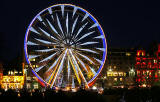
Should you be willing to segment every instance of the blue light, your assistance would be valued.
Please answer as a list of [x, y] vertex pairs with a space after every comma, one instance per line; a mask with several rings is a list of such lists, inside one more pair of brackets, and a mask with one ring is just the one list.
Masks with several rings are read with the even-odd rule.
[[[38, 13], [31, 22], [27, 29], [25, 36], [24, 42], [24, 46], [25, 56], [27, 62], [31, 67], [31, 64], [28, 57], [27, 52], [27, 41], [28, 35], [30, 28], [35, 20], [41, 15], [39, 14], [41, 14], [45, 11], [54, 7], [61, 6], [65, 5], [73, 7], [75, 7], [77, 8], [73, 11], [77, 11], [75, 10], [79, 9], [85, 13], [89, 15], [89, 17], [95, 22], [93, 23], [97, 23], [98, 24], [97, 28], [98, 28], [101, 34], [101, 35], [105, 36], [101, 27], [97, 20], [89, 13], [83, 9], [74, 5], [68, 4], [57, 4], [59, 5], [54, 5], [47, 8]], [[98, 75], [101, 71], [104, 64], [105, 58], [106, 60], [107, 51], [106, 50], [103, 52], [103, 60], [102, 58], [103, 65], [102, 63], [100, 67], [97, 72], [97, 73], [88, 83], [88, 84], [92, 82], [93, 80], [94, 82], [94, 80]], [[48, 83], [43, 80], [42, 79], [34, 70], [33, 68], [32, 70], [33, 74], [42, 82], [46, 85]], [[108, 48], [107, 47], [107, 44], [105, 38], [103, 38], [103, 45], [104, 49]]]

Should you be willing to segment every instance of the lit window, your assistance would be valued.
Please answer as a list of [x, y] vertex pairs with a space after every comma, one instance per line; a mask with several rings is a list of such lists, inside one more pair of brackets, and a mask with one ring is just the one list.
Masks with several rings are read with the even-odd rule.
[[26, 87], [27, 85], [27, 89], [30, 89], [31, 88], [31, 84], [29, 83], [27, 83]]
[[107, 72], [107, 76], [113, 76], [113, 72]]
[[31, 80], [31, 77], [28, 77], [25, 79], [30, 80]]
[[138, 50], [137, 56], [141, 55], [140, 54], [140, 52]]
[[124, 79], [120, 78], [120, 82], [121, 81]]
[[114, 81], [117, 81], [117, 78], [114, 78]]
[[36, 83], [33, 85], [34, 89], [38, 89], [38, 83]]
[[123, 72], [119, 72], [119, 76], [123, 76]]
[[117, 66], [114, 66], [114, 70], [116, 67]]
[[127, 51], [126, 56], [130, 56], [132, 55], [128, 52]]
[[118, 74], [119, 73], [115, 72], [114, 71], [113, 76], [118, 76]]

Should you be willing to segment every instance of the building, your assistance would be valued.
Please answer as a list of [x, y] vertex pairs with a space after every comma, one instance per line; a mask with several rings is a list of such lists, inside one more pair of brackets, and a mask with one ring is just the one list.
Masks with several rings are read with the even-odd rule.
[[24, 76], [14, 75], [7, 75], [3, 76], [1, 83], [1, 87], [6, 90], [11, 89], [22, 89], [24, 84]]
[[135, 67], [136, 71], [136, 82], [137, 86], [142, 87], [150, 87], [157, 84], [157, 85], [159, 84], [160, 86], [160, 45], [159, 43], [158, 48], [155, 52], [154, 50], [150, 53], [144, 50], [137, 50], [136, 59]]
[[1, 84], [3, 76], [3, 66], [1, 62], [0, 63], [0, 86], [1, 88]]
[[6, 89], [4, 90], [13, 89], [22, 89], [24, 85], [24, 77], [23, 72], [22, 68], [23, 70], [22, 64], [19, 64], [19, 59], [17, 62], [17, 60], [13, 60], [15, 61], [7, 63], [0, 64], [0, 79], [1, 77], [0, 82], [0, 84], [1, 88]]
[[107, 59], [105, 64], [104, 69], [102, 73], [102, 77], [99, 79], [102, 79], [102, 83], [104, 83], [104, 87], [130, 87], [134, 86], [134, 83], [135, 79], [134, 81], [135, 75], [134, 66], [135, 60], [136, 50], [132, 48], [131, 49], [121, 48], [109, 48], [108, 51]]

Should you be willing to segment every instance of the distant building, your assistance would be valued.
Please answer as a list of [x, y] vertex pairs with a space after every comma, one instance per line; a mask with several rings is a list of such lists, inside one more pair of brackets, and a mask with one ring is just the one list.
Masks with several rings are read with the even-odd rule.
[[1, 62], [0, 63], [0, 85], [1, 87], [1, 83], [3, 76], [3, 66]]
[[145, 51], [146, 50], [137, 50], [136, 59], [135, 67], [136, 71], [136, 84], [140, 87], [150, 87], [154, 85], [160, 85], [160, 43], [158, 46], [158, 50], [154, 51], [150, 53]]
[[22, 89], [24, 84], [24, 76], [19, 76], [15, 75], [17, 76], [13, 75], [6, 75], [4, 76], [3, 76], [2, 80], [1, 87], [6, 90], [11, 89]]
[[132, 48], [131, 49], [121, 48], [109, 48], [108, 51], [107, 59], [105, 65], [104, 69], [103, 70], [101, 79], [103, 79], [104, 87], [124, 87], [128, 86], [126, 87], [132, 86], [134, 85], [134, 81], [135, 75], [134, 66], [135, 60], [136, 50]]
[[[17, 71], [16, 68], [17, 70], [17, 66], [20, 66], [16, 64], [15, 66], [15, 64], [13, 65], [9, 63], [10, 64], [5, 64], [5, 67], [3, 63], [3, 66], [1, 62], [0, 64], [0, 84], [1, 88], [6, 89], [4, 90], [13, 89], [22, 89], [24, 84], [24, 78], [22, 70], [23, 69], [21, 66], [21, 70]], [[6, 69], [5, 72], [4, 74], [4, 69]]]

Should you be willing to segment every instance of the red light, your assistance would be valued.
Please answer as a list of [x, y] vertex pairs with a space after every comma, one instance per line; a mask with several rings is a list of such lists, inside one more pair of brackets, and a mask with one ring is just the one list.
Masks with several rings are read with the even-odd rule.
[[143, 65], [146, 65], [145, 61], [144, 63], [143, 61]]
[[148, 65], [151, 65], [151, 62], [148, 62]]
[[146, 58], [143, 58], [143, 60], [146, 60]]
[[139, 62], [135, 63], [138, 65], [141, 63]]
[[136, 60], [139, 61], [142, 59], [138, 57], [137, 56]]

